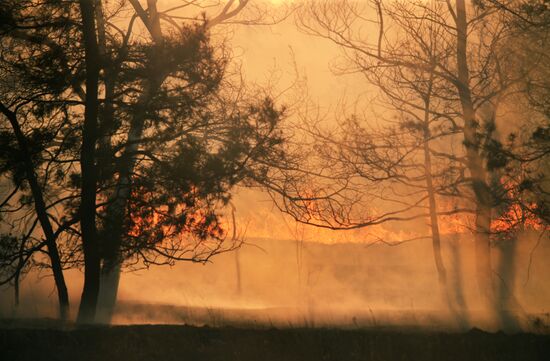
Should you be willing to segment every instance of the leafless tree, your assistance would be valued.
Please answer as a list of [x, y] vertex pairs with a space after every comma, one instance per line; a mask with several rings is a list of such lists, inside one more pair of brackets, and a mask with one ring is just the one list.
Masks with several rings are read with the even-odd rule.
[[[434, 89], [432, 99], [445, 99], [448, 105], [444, 111], [435, 112], [452, 126], [448, 128], [453, 137], [460, 136], [458, 154], [438, 152], [438, 156], [443, 156], [464, 166], [464, 173], [459, 177], [460, 195], [470, 197], [472, 202], [465, 207], [473, 209], [478, 286], [489, 309], [496, 309], [495, 285], [490, 253], [494, 207], [501, 201], [495, 196], [492, 180], [497, 178], [497, 170], [503, 166], [502, 159], [494, 149], [502, 142], [495, 138], [499, 105], [509, 96], [516, 93], [521, 76], [512, 70], [515, 59], [506, 51], [506, 43], [511, 39], [512, 33], [502, 7], [485, 3], [467, 7], [464, 1], [455, 2], [391, 2], [373, 1], [366, 4], [346, 1], [313, 2], [296, 18], [301, 28], [309, 33], [332, 41], [342, 49], [342, 60], [337, 70], [344, 73], [366, 74], [368, 80], [394, 70], [402, 80], [404, 73], [421, 74], [441, 85]], [[362, 186], [349, 181], [335, 184], [329, 191], [319, 192], [290, 191], [290, 187], [275, 189], [281, 197], [281, 208], [294, 216], [297, 220], [322, 227], [346, 229], [370, 226], [391, 220], [402, 221], [422, 215], [404, 215], [412, 209], [409, 204], [402, 204], [379, 215], [368, 214], [364, 207], [355, 220], [349, 210], [365, 204], [360, 195]], [[384, 138], [377, 147], [367, 141], [363, 141], [363, 154], [351, 158], [334, 149], [330, 150], [329, 158], [333, 165], [336, 159], [345, 159], [350, 164], [368, 166], [369, 172], [362, 173], [377, 181], [395, 175], [388, 171], [403, 165], [392, 161], [404, 156]], [[401, 102], [398, 107], [402, 109], [411, 105], [407, 94], [399, 94], [402, 84], [396, 84], [395, 88], [381, 87], [384, 94]], [[368, 150], [375, 155], [375, 148], [387, 149], [373, 158], [377, 160], [363, 165], [364, 155]], [[358, 148], [350, 139], [344, 139], [344, 148]], [[351, 134], [360, 134], [359, 138], [368, 139], [367, 135], [354, 128]], [[437, 33], [436, 37], [426, 37], [426, 28]], [[417, 78], [416, 90], [426, 84]], [[430, 162], [429, 157], [424, 159], [425, 164]], [[461, 185], [468, 184], [468, 189]]]

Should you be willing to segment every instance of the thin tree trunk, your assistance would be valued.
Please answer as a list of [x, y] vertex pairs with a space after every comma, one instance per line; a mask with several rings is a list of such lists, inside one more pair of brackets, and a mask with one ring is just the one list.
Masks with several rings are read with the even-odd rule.
[[472, 185], [476, 200], [475, 223], [475, 259], [478, 285], [482, 296], [490, 307], [494, 306], [495, 295], [493, 283], [490, 250], [490, 228], [492, 216], [492, 204], [490, 191], [486, 183], [486, 172], [479, 151], [479, 142], [477, 138], [477, 131], [478, 125], [473, 105], [469, 83], [469, 72], [467, 58], [467, 29], [465, 0], [456, 0], [457, 47], [458, 91], [464, 119], [464, 144], [466, 148], [467, 164], [470, 173]]
[[441, 240], [438, 221], [436, 200], [435, 197], [435, 191], [431, 171], [432, 167], [431, 160], [431, 156], [429, 146], [429, 135], [425, 131], [424, 140], [424, 150], [425, 172], [426, 183], [429, 203], [430, 224], [432, 239], [432, 244], [434, 259], [438, 275], [439, 282], [441, 287], [446, 290], [447, 288], [447, 273], [443, 261], [441, 251]]
[[441, 240], [437, 212], [437, 206], [435, 198], [435, 191], [431, 174], [431, 157], [429, 151], [429, 143], [425, 138], [424, 147], [426, 174], [426, 182], [427, 186], [429, 203], [430, 223], [432, 238], [432, 246], [435, 264], [437, 270], [440, 290], [443, 302], [446, 303], [452, 317], [457, 323], [460, 329], [464, 329], [467, 325], [467, 318], [464, 311], [464, 307], [460, 307], [459, 302], [452, 295], [448, 280], [447, 271], [443, 261], [441, 246]]
[[234, 251], [235, 253], [235, 257], [236, 275], [236, 292], [239, 297], [242, 293], [241, 273], [241, 272], [239, 249], [238, 249]]
[[[113, 130], [115, 112], [114, 103], [116, 79], [119, 71], [119, 67], [114, 68], [111, 66], [101, 66], [104, 72], [105, 82], [105, 100], [102, 108], [99, 114], [99, 122], [100, 136], [98, 140], [98, 157], [97, 161], [100, 174], [104, 174], [106, 164], [112, 161], [110, 157], [111, 137]], [[96, 14], [98, 39], [98, 52], [103, 64], [111, 63], [110, 59], [108, 60], [106, 39], [105, 20], [101, 2], [98, 2], [95, 10]]]
[[86, 93], [84, 119], [80, 162], [82, 175], [81, 186], [81, 198], [80, 213], [83, 250], [84, 254], [84, 284], [77, 321], [81, 323], [90, 323], [94, 321], [100, 284], [100, 256], [96, 225], [96, 211], [97, 169], [95, 165], [95, 151], [98, 133], [98, 89], [100, 62], [95, 23], [95, 0], [80, 0], [80, 4], [83, 26], [83, 38], [85, 50], [86, 76]]
[[430, 151], [430, 131], [429, 126], [430, 106], [430, 102], [432, 83], [430, 78], [430, 83], [427, 95], [425, 99], [424, 126], [423, 138], [424, 166], [426, 186], [428, 196], [430, 220], [430, 225], [432, 240], [432, 246], [434, 261], [438, 275], [439, 285], [442, 301], [447, 304], [449, 310], [453, 318], [457, 321], [460, 328], [464, 328], [467, 324], [466, 317], [451, 294], [447, 275], [447, 271], [443, 261], [441, 246], [441, 239], [437, 211], [437, 205], [435, 196], [436, 192], [433, 183], [431, 154]]
[[[19, 307], [20, 303], [20, 281], [21, 269], [22, 268], [18, 267], [15, 274], [14, 281], [14, 302], [16, 310]], [[21, 264], [21, 259], [20, 262]]]
[[59, 304], [59, 315], [62, 320], [67, 319], [69, 308], [69, 299], [58, 249], [56, 242], [56, 238], [47, 211], [46, 204], [44, 200], [43, 193], [36, 176], [26, 138], [22, 131], [19, 123], [16, 114], [0, 103], [0, 110], [8, 119], [16, 136], [17, 142], [24, 160], [26, 178], [29, 184], [33, 198], [35, 210], [46, 240], [47, 251], [49, 256], [57, 292]]
[[430, 147], [430, 131], [429, 127], [430, 107], [430, 102], [433, 80], [433, 76], [432, 74], [429, 84], [428, 92], [424, 100], [425, 102], [423, 132], [424, 170], [429, 203], [430, 223], [432, 239], [432, 245], [435, 263], [438, 274], [438, 277], [440, 285], [446, 294], [447, 284], [447, 279], [445, 266], [444, 266], [441, 253], [441, 240], [438, 221], [436, 200], [435, 197], [435, 191], [433, 183]]

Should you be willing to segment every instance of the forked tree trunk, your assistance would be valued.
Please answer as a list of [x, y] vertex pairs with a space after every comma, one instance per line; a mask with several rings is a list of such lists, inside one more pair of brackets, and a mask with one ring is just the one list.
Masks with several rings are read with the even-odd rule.
[[106, 225], [103, 234], [104, 249], [99, 300], [99, 312], [97, 321], [101, 323], [110, 323], [116, 302], [122, 264], [121, 248], [124, 231], [124, 221], [128, 204], [131, 194], [131, 175], [134, 171], [135, 163], [135, 156], [143, 131], [146, 118], [146, 109], [156, 90], [160, 85], [163, 79], [154, 79], [140, 96], [128, 135], [128, 144], [123, 155], [123, 159], [119, 171], [119, 178], [106, 213]]
[[160, 18], [156, 6], [156, 0], [147, 0], [148, 12], [145, 11], [137, 0], [130, 0], [138, 15], [142, 19], [150, 34], [157, 49], [151, 61], [154, 74], [150, 74], [144, 86], [144, 91], [138, 100], [135, 113], [130, 126], [127, 140], [128, 144], [122, 157], [123, 161], [119, 169], [119, 178], [107, 210], [105, 231], [103, 263], [101, 271], [101, 285], [99, 299], [99, 307], [98, 322], [110, 324], [116, 302], [122, 266], [121, 246], [124, 233], [124, 222], [128, 203], [131, 193], [131, 176], [134, 171], [135, 163], [135, 156], [144, 128], [146, 117], [146, 110], [152, 98], [165, 79], [165, 70], [161, 67], [164, 40], [160, 23]]
[[[115, 191], [112, 197], [113, 199], [107, 209], [106, 218], [106, 225], [103, 235], [104, 246], [103, 263], [101, 271], [101, 283], [99, 301], [99, 312], [98, 322], [105, 323], [110, 323], [116, 301], [122, 263], [121, 249], [127, 205], [131, 194], [131, 175], [133, 172], [135, 164], [134, 154], [137, 149], [137, 145], [142, 133], [145, 119], [145, 111], [138, 111], [139, 115], [134, 116], [133, 122], [129, 133], [128, 140], [129, 144], [124, 153], [124, 162], [119, 172], [119, 179], [117, 183]], [[144, 102], [149, 97], [149, 93], [143, 95]]]

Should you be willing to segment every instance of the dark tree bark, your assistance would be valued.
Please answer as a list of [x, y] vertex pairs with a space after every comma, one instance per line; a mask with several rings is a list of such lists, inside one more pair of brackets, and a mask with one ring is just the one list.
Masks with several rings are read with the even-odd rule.
[[80, 213], [83, 251], [84, 255], [84, 284], [77, 321], [81, 323], [89, 323], [94, 321], [100, 282], [100, 256], [96, 225], [96, 191], [97, 177], [95, 163], [95, 152], [97, 139], [98, 117], [98, 87], [100, 62], [95, 23], [95, 0], [80, 0], [80, 5], [83, 27], [82, 31], [85, 50], [86, 76], [86, 90], [85, 107], [80, 164], [82, 173], [81, 188], [81, 198]]
[[[156, 74], [150, 74], [150, 78], [144, 86], [145, 91], [141, 95], [136, 106], [137, 110], [133, 117], [128, 135], [128, 144], [122, 157], [123, 161], [119, 169], [119, 177], [110, 205], [107, 210], [104, 254], [101, 270], [101, 286], [99, 298], [99, 305], [98, 322], [105, 323], [110, 323], [116, 302], [122, 264], [121, 246], [122, 244], [124, 219], [131, 190], [131, 175], [134, 171], [135, 163], [134, 155], [138, 148], [140, 138], [141, 138], [146, 118], [146, 109], [156, 91], [164, 79], [162, 67], [152, 66]], [[148, 12], [145, 11], [137, 0], [131, 0], [130, 2], [148, 30], [157, 49], [153, 55], [152, 64], [160, 64], [162, 60], [162, 47], [164, 40], [160, 24], [160, 18], [156, 6], [156, 0], [147, 0]]]

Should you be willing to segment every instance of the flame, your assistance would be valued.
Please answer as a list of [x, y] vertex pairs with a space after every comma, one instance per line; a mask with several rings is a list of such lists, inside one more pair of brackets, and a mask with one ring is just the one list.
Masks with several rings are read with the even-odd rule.
[[[200, 204], [194, 207], [190, 207], [183, 203], [178, 203], [175, 207], [164, 204], [155, 205], [152, 200], [153, 194], [142, 189], [133, 189], [133, 199], [140, 199], [141, 204], [147, 204], [147, 207], [130, 207], [129, 213], [130, 217], [129, 227], [127, 233], [130, 237], [137, 238], [148, 233], [154, 237], [147, 242], [152, 241], [159, 246], [166, 245], [176, 239], [182, 242], [189, 240], [189, 237], [197, 236], [201, 239], [213, 239], [222, 240], [226, 233], [226, 227], [216, 219], [213, 219], [212, 213], [204, 202], [196, 201]], [[191, 197], [195, 197], [196, 190], [192, 189], [187, 196]]]
[[542, 231], [550, 228], [537, 216], [537, 204], [534, 202], [522, 202], [522, 197], [518, 189], [518, 184], [511, 180], [507, 180], [503, 177], [500, 181], [505, 191], [507, 199], [511, 200], [511, 202], [502, 213], [491, 222], [491, 233], [496, 234], [509, 233], [521, 230], [529, 229], [537, 231]]
[[[162, 242], [163, 238], [172, 238], [179, 237], [182, 241], [196, 229], [207, 228], [206, 232], [221, 238], [230, 232], [232, 227], [236, 227], [235, 233], [244, 238], [264, 238], [291, 239], [324, 243], [366, 243], [382, 242], [390, 244], [397, 243], [403, 240], [419, 238], [430, 234], [429, 228], [423, 224], [418, 227], [403, 226], [402, 228], [397, 224], [384, 224], [352, 230], [336, 231], [329, 229], [313, 227], [296, 222], [292, 217], [282, 214], [263, 193], [241, 189], [232, 200], [236, 208], [236, 226], [230, 221], [228, 213], [213, 225], [207, 225], [208, 214], [199, 207], [188, 209], [183, 204], [177, 205], [176, 214], [188, 212], [189, 216], [184, 227], [176, 227], [169, 222], [168, 207], [164, 205], [153, 208], [152, 212], [144, 214], [137, 212], [132, 213], [132, 222], [129, 232], [130, 236], [137, 237], [145, 232], [157, 229], [158, 235], [157, 242]], [[504, 212], [500, 212], [491, 222], [491, 233], [496, 235], [515, 232], [525, 229], [542, 230], [547, 229], [543, 221], [536, 217], [536, 203], [520, 203], [517, 184], [511, 180], [502, 178], [501, 182], [507, 193], [507, 197], [511, 202]], [[465, 234], [475, 231], [475, 213], [457, 213], [439, 216], [439, 229], [441, 235]], [[314, 219], [322, 210], [315, 200], [304, 200], [301, 206], [303, 211]], [[457, 206], [455, 200], [438, 199], [440, 209], [448, 210]], [[314, 194], [302, 194], [305, 199]], [[143, 200], [146, 195], [141, 192], [140, 196]]]

